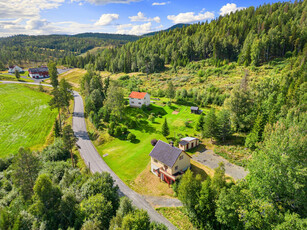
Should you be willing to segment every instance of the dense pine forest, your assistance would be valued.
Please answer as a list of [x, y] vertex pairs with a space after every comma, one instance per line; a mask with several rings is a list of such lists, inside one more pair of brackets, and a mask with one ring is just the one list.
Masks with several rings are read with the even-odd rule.
[[116, 47], [124, 44], [129, 41], [134, 41], [138, 39], [138, 36], [95, 33], [85, 33], [71, 36], [65, 35], [46, 35], [34, 36], [20, 35], [4, 38], [0, 38], [0, 45], [1, 49], [0, 56], [0, 70], [6, 69], [7, 65], [14, 64], [18, 64], [20, 65], [32, 62], [46, 62], [67, 56], [72, 55], [76, 56], [96, 47], [107, 47], [112, 46]]
[[246, 65], [257, 65], [271, 60], [275, 58], [280, 57], [296, 55], [302, 51], [307, 40], [306, 29], [306, 1], [296, 1], [293, 4], [288, 2], [263, 5], [257, 8], [251, 7], [223, 17], [222, 16], [210, 22], [194, 24], [184, 28], [179, 28], [166, 32], [162, 32], [154, 36], [145, 38], [135, 42], [126, 44], [120, 48], [110, 49], [106, 49], [95, 57], [95, 59], [87, 57], [86, 59], [73, 57], [69, 59], [64, 59], [59, 63], [70, 65], [76, 67], [84, 67], [89, 61], [95, 65], [96, 70], [107, 70], [111, 72], [134, 72], [138, 71], [147, 72], [158, 72], [164, 69], [166, 65], [171, 64], [173, 68], [187, 65], [190, 61], [211, 58], [215, 59], [216, 64], [222, 61], [238, 61], [238, 63]]

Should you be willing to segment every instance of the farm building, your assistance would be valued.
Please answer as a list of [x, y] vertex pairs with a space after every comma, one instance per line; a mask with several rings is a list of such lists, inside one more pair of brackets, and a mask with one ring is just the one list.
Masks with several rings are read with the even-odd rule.
[[129, 101], [130, 107], [137, 107], [139, 108], [143, 106], [143, 105], [148, 106], [150, 105], [150, 95], [148, 93], [144, 92], [137, 92], [133, 91], [129, 96]]
[[198, 138], [190, 137], [185, 137], [184, 139], [183, 137], [179, 143], [179, 147], [180, 149], [185, 151], [186, 150], [192, 149], [193, 148], [199, 145], [200, 143], [199, 139]]
[[49, 77], [49, 75], [48, 68], [46, 67], [42, 67], [38, 68], [30, 68], [28, 69], [29, 75], [32, 78], [38, 79], [41, 78], [45, 78]]
[[20, 67], [16, 65], [12, 65], [14, 66], [9, 66], [8, 73], [13, 73], [11, 74], [15, 73], [16, 69], [18, 72], [23, 72], [23, 69]]
[[151, 172], [159, 177], [163, 181], [164, 181], [170, 185], [177, 179], [182, 176], [187, 169], [190, 168], [190, 156], [182, 150], [178, 148], [173, 146], [173, 144], [168, 144], [160, 140], [156, 144], [152, 150], [150, 154], [151, 160]]
[[199, 107], [193, 106], [189, 109], [191, 109], [191, 113], [197, 114], [201, 114], [203, 111], [198, 109], [200, 108]]

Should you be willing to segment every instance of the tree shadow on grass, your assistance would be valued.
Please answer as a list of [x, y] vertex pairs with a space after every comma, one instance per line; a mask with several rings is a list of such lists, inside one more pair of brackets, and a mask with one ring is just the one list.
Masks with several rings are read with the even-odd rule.
[[140, 140], [138, 139], [133, 140], [135, 141], [131, 141], [131, 143], [136, 144], [140, 143]]
[[137, 124], [135, 128], [137, 130], [143, 131], [147, 133], [155, 133], [156, 131], [156, 129], [150, 125], [148, 121], [144, 120], [139, 120], [138, 119]]

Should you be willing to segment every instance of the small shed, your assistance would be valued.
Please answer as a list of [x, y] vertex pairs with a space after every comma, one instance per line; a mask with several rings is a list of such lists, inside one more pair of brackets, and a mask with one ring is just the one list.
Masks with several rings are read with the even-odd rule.
[[184, 139], [183, 137], [179, 143], [179, 148], [184, 151], [187, 150], [191, 149], [199, 145], [200, 143], [199, 139], [198, 138], [190, 137], [185, 137]]
[[191, 113], [198, 114], [199, 114], [199, 107], [193, 106], [189, 109], [191, 109]]

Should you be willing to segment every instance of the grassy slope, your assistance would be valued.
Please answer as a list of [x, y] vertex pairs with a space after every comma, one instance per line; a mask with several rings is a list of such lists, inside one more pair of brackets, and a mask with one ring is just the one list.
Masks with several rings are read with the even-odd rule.
[[[150, 161], [149, 154], [152, 149], [150, 142], [153, 138], [158, 139], [168, 142], [166, 138], [161, 135], [161, 128], [165, 118], [167, 118], [171, 134], [170, 136], [180, 133], [186, 136], [195, 136], [199, 134], [193, 130], [193, 128], [198, 116], [190, 113], [189, 107], [185, 106], [163, 106], [159, 101], [159, 105], [153, 105], [152, 110], [148, 113], [154, 113], [158, 111], [166, 114], [160, 118], [158, 118], [152, 123], [144, 119], [138, 129], [131, 129], [129, 131], [136, 135], [138, 141], [135, 144], [128, 141], [115, 138], [101, 145], [96, 145], [99, 152], [102, 156], [108, 154], [104, 159], [108, 164], [118, 175], [123, 180], [128, 183], [134, 180], [146, 167]], [[126, 113], [133, 117], [142, 113], [138, 108], [127, 108]], [[190, 121], [190, 127], [185, 127], [184, 122], [186, 121]], [[177, 114], [171, 114], [175, 110], [180, 112]]]
[[48, 105], [48, 103], [51, 97], [49, 95], [35, 91], [24, 86], [9, 84], [0, 85], [0, 127], [1, 125], [0, 134], [0, 158], [11, 153], [15, 154], [20, 147], [29, 147], [33, 149], [38, 149], [45, 143], [46, 139], [52, 128], [56, 115], [56, 111], [51, 111]]
[[[147, 91], [167, 88], [167, 80], [172, 80], [177, 89], [184, 88], [188, 89], [193, 88], [197, 88], [202, 89], [211, 84], [229, 93], [234, 86], [240, 83], [243, 76], [248, 72], [251, 84], [265, 78], [271, 79], [280, 76], [282, 69], [286, 68], [289, 64], [289, 60], [276, 60], [270, 64], [266, 64], [259, 67], [251, 67], [237, 66], [235, 62], [219, 67], [210, 66], [209, 62], [195, 62], [184, 68], [179, 67], [176, 73], [167, 68], [165, 72], [150, 74], [148, 79], [144, 73], [130, 73], [129, 76], [134, 76], [142, 80], [143, 83], [139, 86], [141, 90]], [[135, 134], [140, 142], [136, 144], [123, 140], [103, 136], [107, 134], [102, 134], [104, 143], [95, 143], [101, 155], [108, 154], [104, 159], [110, 166], [122, 179], [128, 183], [132, 182], [146, 167], [149, 161], [148, 155], [152, 148], [149, 141], [154, 138], [163, 140], [167, 140], [159, 133], [163, 120], [159, 117], [153, 124], [150, 122], [137, 130], [129, 130]], [[208, 139], [202, 140], [207, 149], [213, 149], [216, 153], [221, 155], [232, 162], [240, 165], [247, 160], [250, 154], [244, 147], [244, 134], [235, 134], [233, 138], [223, 145], [212, 142]], [[193, 128], [186, 128], [184, 124], [186, 120], [192, 120], [191, 127], [194, 127], [196, 117], [191, 119], [191, 115], [188, 110], [188, 107], [174, 105], [179, 108], [169, 108], [168, 106], [162, 107], [167, 114], [166, 116], [171, 129], [171, 136], [180, 133], [186, 136], [195, 136], [197, 134]], [[75, 69], [59, 78], [64, 77], [78, 87], [79, 80], [86, 71]], [[113, 79], [117, 79], [121, 76], [127, 74], [121, 73], [113, 74], [106, 72], [101, 72], [102, 78], [109, 76]], [[205, 75], [201, 80], [204, 82], [200, 83], [197, 73], [200, 69], [205, 71]], [[177, 109], [181, 110], [178, 115], [170, 114]]]
[[160, 208], [156, 209], [157, 211], [165, 217], [180, 230], [191, 230], [195, 229], [190, 221], [188, 217], [184, 212], [182, 207], [170, 207], [166, 208]]

